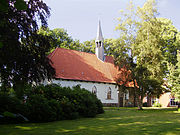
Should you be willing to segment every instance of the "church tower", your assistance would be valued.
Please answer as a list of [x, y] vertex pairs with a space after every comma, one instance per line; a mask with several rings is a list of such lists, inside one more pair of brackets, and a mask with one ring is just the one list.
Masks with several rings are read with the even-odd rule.
[[95, 42], [96, 46], [95, 53], [97, 57], [98, 58], [103, 61], [105, 60], [104, 52], [103, 39], [101, 27], [100, 21], [99, 20], [97, 32], [97, 36]]

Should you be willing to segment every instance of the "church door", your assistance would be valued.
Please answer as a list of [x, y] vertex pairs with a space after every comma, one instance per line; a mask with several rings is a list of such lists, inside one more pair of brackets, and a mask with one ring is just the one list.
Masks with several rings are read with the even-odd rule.
[[123, 107], [123, 97], [120, 97], [119, 100], [119, 107]]

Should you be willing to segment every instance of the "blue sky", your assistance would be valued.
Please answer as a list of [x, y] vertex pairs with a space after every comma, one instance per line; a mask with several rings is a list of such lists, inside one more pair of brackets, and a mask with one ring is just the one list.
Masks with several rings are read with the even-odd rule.
[[[117, 22], [116, 18], [120, 16], [119, 12], [121, 9], [125, 9], [127, 4], [128, 4], [129, 0], [44, 0], [44, 1], [51, 9], [51, 15], [49, 19], [48, 20], [49, 27], [50, 29], [59, 28], [64, 28], [68, 33], [74, 39], [80, 40], [80, 42], [93, 39], [96, 37], [97, 27], [98, 23], [98, 19], [102, 20], [101, 21], [101, 25], [104, 38], [116, 38], [119, 36], [118, 32], [114, 31], [115, 27], [116, 26], [118, 22]], [[159, 17], [163, 17], [171, 19], [176, 28], [180, 29], [180, 0], [158, 0], [158, 8], [160, 15]], [[141, 6], [143, 5], [146, 0], [133, 0], [134, 4]]]

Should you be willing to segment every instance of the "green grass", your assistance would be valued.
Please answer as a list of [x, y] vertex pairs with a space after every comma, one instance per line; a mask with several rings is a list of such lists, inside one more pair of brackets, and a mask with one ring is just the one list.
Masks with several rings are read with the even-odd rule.
[[134, 108], [120, 108], [122, 109], [114, 108], [105, 108], [105, 113], [97, 116], [96, 118], [85, 118], [74, 120], [68, 120], [55, 122], [43, 123], [34, 123], [18, 124], [0, 125], [0, 135], [180, 135], [180, 113], [173, 108], [167, 109], [157, 109], [147, 108], [143, 111], [139, 111]]

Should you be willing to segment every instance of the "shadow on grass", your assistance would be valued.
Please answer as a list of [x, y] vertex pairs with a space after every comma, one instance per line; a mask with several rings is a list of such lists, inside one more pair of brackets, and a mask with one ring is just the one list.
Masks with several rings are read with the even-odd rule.
[[102, 135], [100, 134], [107, 135], [163, 135], [176, 135], [180, 134], [180, 113], [174, 113], [174, 109], [156, 109], [146, 108], [142, 111], [138, 111], [137, 109], [133, 108], [123, 108], [110, 110], [110, 108], [103, 114], [99, 115], [95, 118], [85, 118], [74, 120], [68, 120], [55, 122], [43, 123], [34, 123], [7, 125], [0, 125], [0, 135], [65, 135]]

